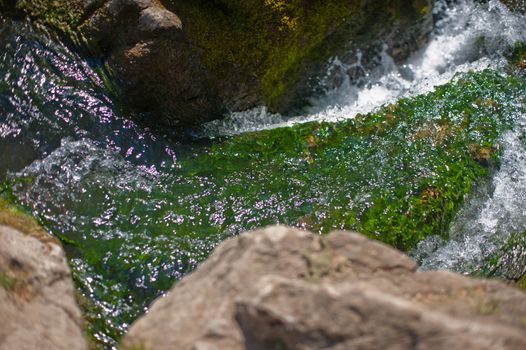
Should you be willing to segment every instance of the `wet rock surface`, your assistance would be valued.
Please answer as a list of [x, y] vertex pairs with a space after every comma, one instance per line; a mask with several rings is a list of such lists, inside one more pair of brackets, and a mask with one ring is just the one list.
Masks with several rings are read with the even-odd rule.
[[128, 105], [142, 112], [152, 112], [151, 119], [166, 125], [196, 124], [221, 117], [225, 112], [245, 110], [263, 104], [274, 112], [287, 112], [305, 106], [306, 100], [318, 85], [318, 78], [326, 73], [326, 64], [329, 58], [351, 52], [349, 45], [363, 52], [362, 62], [366, 66], [378, 65], [379, 54], [384, 49], [397, 60], [402, 60], [424, 44], [433, 24], [431, 11], [434, 0], [405, 0], [396, 2], [373, 0], [354, 2], [340, 0], [328, 2], [314, 1], [289, 2], [269, 0], [174, 1], [170, 0], [82, 0], [53, 2], [52, 6], [41, 0], [34, 0], [15, 5], [10, 2], [0, 2], [0, 11], [20, 14], [25, 13], [69, 35], [77, 45], [102, 58], [107, 65]]
[[524, 0], [502, 0], [502, 4], [503, 2], [510, 10], [518, 12], [526, 13], [526, 1]]
[[69, 268], [63, 251], [59, 243], [50, 236], [40, 236], [27, 232], [22, 232], [16, 229], [0, 224], [0, 318], [2, 322], [0, 329], [0, 350], [56, 350], [87, 349], [88, 345], [84, 337], [82, 316], [80, 310], [75, 301], [75, 292]]
[[208, 260], [193, 273], [175, 285], [169, 293], [155, 302], [148, 313], [133, 324], [123, 341], [124, 348], [165, 349], [401, 349], [415, 348], [426, 349], [523, 349], [526, 345], [526, 293], [495, 281], [473, 279], [448, 272], [417, 272], [415, 263], [400, 252], [352, 232], [334, 232], [325, 237], [286, 227], [271, 227], [266, 229], [243, 234], [220, 245]]

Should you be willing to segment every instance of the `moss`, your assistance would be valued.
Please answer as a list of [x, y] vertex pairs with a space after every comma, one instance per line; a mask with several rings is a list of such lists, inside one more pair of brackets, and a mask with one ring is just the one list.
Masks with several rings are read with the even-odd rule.
[[[391, 23], [398, 18], [407, 17], [415, 18], [429, 12], [428, 2], [423, 0], [382, 2], [365, 2], [340, 0], [330, 1], [276, 0], [220, 0], [212, 1], [165, 1], [167, 7], [171, 8], [183, 19], [186, 36], [200, 48], [205, 65], [224, 79], [228, 80], [234, 66], [237, 74], [244, 74], [255, 78], [259, 83], [264, 103], [272, 109], [278, 109], [289, 101], [288, 90], [306, 76], [315, 62], [322, 63], [337, 51], [336, 45], [343, 47], [350, 37], [364, 34], [367, 24], [374, 22]], [[374, 32], [373, 28], [367, 28], [367, 32]]]
[[0, 8], [4, 8], [7, 12], [22, 13], [27, 15], [38, 22], [43, 24], [48, 27], [56, 30], [60, 33], [65, 35], [76, 44], [80, 44], [79, 36], [77, 32], [77, 27], [80, 23], [83, 12], [82, 2], [77, 0], [70, 1], [54, 0], [18, 0], [14, 1], [1, 1]]
[[[212, 147], [208, 154], [184, 164], [196, 177], [212, 170], [227, 176], [239, 169], [267, 169], [258, 171], [265, 174], [269, 179], [251, 177], [250, 181], [273, 181], [275, 186], [289, 187], [290, 195], [313, 200], [290, 213], [297, 218], [297, 225], [321, 232], [342, 228], [353, 229], [402, 249], [408, 249], [426, 236], [433, 234], [446, 235], [449, 223], [461, 204], [464, 196], [478, 180], [488, 174], [488, 167], [497, 164], [499, 155], [498, 139], [502, 132], [511, 126], [511, 114], [504, 102], [497, 98], [499, 86], [516, 87], [508, 92], [521, 91], [524, 82], [515, 78], [505, 78], [489, 71], [468, 75], [429, 94], [410, 99], [404, 99], [377, 112], [359, 116], [352, 120], [338, 123], [308, 123], [292, 127], [236, 136]], [[304, 187], [317, 190], [324, 199], [316, 199]], [[288, 174], [289, 179], [277, 180], [274, 174]], [[300, 180], [303, 189], [297, 188], [289, 178]], [[251, 183], [240, 185], [246, 189], [259, 187]], [[485, 90], [484, 86], [496, 87], [495, 91]], [[284, 221], [291, 224], [290, 219]]]
[[516, 282], [516, 286], [520, 289], [526, 292], [526, 274], [525, 274]]
[[44, 242], [50, 242], [59, 243], [57, 239], [44, 230], [38, 220], [23, 208], [16, 204], [16, 199], [11, 192], [11, 185], [9, 182], [0, 183], [0, 224], [8, 226], [16, 229], [19, 231], [36, 238]]
[[5, 273], [1, 271], [0, 272], [0, 287], [8, 291], [14, 290], [13, 289], [14, 287], [16, 282], [15, 279]]
[[510, 49], [507, 55], [508, 61], [514, 66], [520, 70], [525, 71], [526, 71], [526, 42], [517, 42], [512, 49]]

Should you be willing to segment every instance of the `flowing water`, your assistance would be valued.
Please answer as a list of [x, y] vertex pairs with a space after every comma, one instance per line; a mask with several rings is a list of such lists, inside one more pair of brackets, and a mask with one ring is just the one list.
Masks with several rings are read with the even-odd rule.
[[[526, 162], [526, 114], [521, 114], [518, 118], [516, 128], [512, 131], [507, 132], [502, 139], [503, 151], [500, 167], [488, 182], [480, 185], [467, 199], [465, 205], [459, 212], [451, 225], [451, 233], [448, 241], [438, 237], [429, 237], [420, 243], [417, 250], [413, 252], [414, 257], [419, 260], [422, 270], [439, 269], [444, 269], [467, 273], [475, 271], [483, 264], [485, 259], [491, 256], [512, 234], [524, 232], [526, 228]], [[520, 277], [526, 268], [523, 263], [509, 268], [522, 272], [517, 275], [512, 271], [512, 277]], [[516, 261], [521, 262], [524, 257], [518, 256]]]
[[[312, 106], [307, 114], [293, 118], [270, 113], [263, 107], [257, 108], [249, 112], [233, 113], [225, 119], [206, 124], [200, 134], [210, 136], [229, 135], [257, 130], [287, 126], [300, 122], [315, 120], [335, 121], [354, 117], [358, 113], [366, 113], [383, 104], [392, 102], [403, 96], [411, 96], [424, 93], [431, 90], [436, 86], [447, 82], [457, 73], [491, 67], [495, 68], [502, 64], [502, 54], [513, 43], [524, 40], [526, 23], [523, 16], [511, 14], [499, 1], [490, 1], [488, 7], [475, 6], [472, 1], [460, 1], [450, 8], [439, 1], [434, 11], [435, 15], [442, 18], [437, 22], [429, 44], [415, 54], [405, 64], [397, 66], [387, 54], [382, 54], [380, 58], [381, 64], [377, 69], [365, 73], [363, 80], [351, 82], [345, 73], [351, 69], [361, 69], [360, 58], [360, 51], [355, 62], [346, 64], [336, 57], [329, 62], [326, 79], [340, 75], [341, 85], [336, 88], [327, 88], [325, 96], [312, 101]], [[324, 78], [320, 83], [324, 85]]]
[[[526, 231], [526, 170], [526, 122], [524, 111], [525, 82], [505, 76], [505, 53], [515, 42], [526, 41], [526, 20], [494, 0], [483, 6], [462, 0], [450, 8], [437, 5], [436, 16], [441, 18], [428, 45], [399, 67], [384, 53], [381, 58], [382, 65], [359, 81], [342, 80], [340, 87], [327, 89], [324, 97], [313, 100], [308, 114], [290, 118], [270, 114], [263, 108], [230, 116], [190, 132], [199, 139], [171, 137], [137, 125], [115, 99], [98, 62], [85, 61], [49, 35], [28, 25], [0, 18], [0, 75], [0, 178], [12, 179], [15, 195], [37, 215], [51, 232], [64, 241], [78, 287], [85, 297], [92, 334], [103, 347], [112, 348], [133, 319], [144, 311], [148, 303], [201, 262], [220, 241], [246, 230], [280, 222], [324, 232], [332, 228], [356, 228], [400, 247], [409, 247], [417, 237], [405, 237], [402, 233], [425, 231], [410, 219], [419, 215], [429, 223], [431, 236], [420, 243], [412, 253], [424, 269], [445, 268], [468, 273], [512, 233]], [[453, 222], [446, 240], [448, 218], [457, 208], [441, 209], [446, 218], [434, 221], [399, 203], [408, 202], [431, 208], [437, 191], [452, 176], [463, 178], [450, 194], [457, 201], [476, 183]], [[500, 166], [488, 169], [467, 158], [472, 144], [493, 145], [499, 137]], [[428, 96], [404, 101], [381, 112], [382, 121], [372, 124], [360, 121], [365, 113], [408, 96], [422, 95], [451, 80], [455, 83]], [[334, 57], [328, 68], [328, 77], [360, 66], [360, 56], [351, 64]], [[409, 115], [387, 125], [388, 133], [382, 131], [382, 122], [392, 115]], [[395, 224], [401, 234], [392, 239], [383, 237], [385, 226], [396, 231]], [[261, 131], [251, 136], [224, 137], [250, 131]], [[467, 147], [445, 149], [445, 141]], [[469, 125], [465, 131], [455, 129], [455, 124]], [[479, 75], [461, 75], [472, 70], [484, 72]], [[376, 217], [389, 217], [387, 225]], [[431, 142], [420, 140], [431, 134]], [[425, 196], [415, 194], [424, 188]], [[469, 110], [473, 120], [464, 116]]]

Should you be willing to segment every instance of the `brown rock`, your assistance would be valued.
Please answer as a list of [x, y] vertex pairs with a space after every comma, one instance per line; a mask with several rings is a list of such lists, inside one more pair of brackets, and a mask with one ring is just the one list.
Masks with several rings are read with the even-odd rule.
[[3, 323], [0, 327], [0, 350], [82, 350], [88, 348], [82, 327], [82, 318], [80, 310], [75, 301], [75, 293], [70, 272], [63, 250], [55, 240], [49, 239], [40, 239], [35, 235], [27, 234], [7, 226], [0, 225], [0, 319]]
[[286, 227], [271, 227], [266, 229], [244, 234], [220, 245], [206, 262], [193, 273], [175, 285], [168, 295], [156, 301], [148, 313], [133, 324], [123, 341], [124, 348], [196, 350], [237, 349], [265, 350], [278, 349], [332, 349], [522, 349], [526, 348], [526, 293], [494, 281], [477, 280], [447, 272], [416, 272], [416, 264], [400, 252], [352, 232], [334, 232], [325, 237]]
[[[68, 35], [77, 46], [103, 59], [127, 104], [137, 110], [148, 113], [155, 121], [165, 125], [196, 124], [222, 117], [227, 111], [241, 111], [264, 104], [273, 112], [287, 113], [305, 107], [307, 99], [320, 90], [318, 80], [327, 73], [327, 61], [336, 56], [349, 63], [355, 62], [357, 49], [364, 53], [361, 61], [367, 69], [378, 65], [378, 59], [384, 45], [395, 60], [401, 61], [424, 44], [432, 27], [432, 8], [435, 0], [403, 0], [399, 1], [375, 0], [350, 1], [346, 0], [320, 1], [246, 0], [217, 0], [211, 1], [177, 0], [28, 0], [24, 1], [0, 1], [0, 11], [17, 16], [26, 14]], [[341, 72], [357, 80], [362, 72]]]

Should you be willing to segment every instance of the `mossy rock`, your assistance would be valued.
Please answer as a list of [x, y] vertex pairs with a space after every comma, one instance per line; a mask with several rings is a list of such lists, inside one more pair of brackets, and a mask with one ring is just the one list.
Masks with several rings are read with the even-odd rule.
[[95, 1], [88, 2], [57, 0], [21, 0], [0, 6], [24, 13], [65, 34], [83, 51], [102, 57], [129, 105], [143, 112], [155, 112], [151, 117], [164, 124], [194, 124], [221, 117], [225, 112], [243, 110], [260, 105], [267, 105], [271, 111], [286, 113], [305, 106], [307, 98], [314, 93], [318, 77], [326, 72], [327, 59], [360, 49], [364, 52], [363, 63], [373, 65], [384, 44], [395, 58], [403, 59], [423, 44], [432, 26], [431, 0], [362, 0], [358, 1], [336, 0], [332, 1], [310, 0], [186, 0], [182, 1], [164, 0]]
[[347, 1], [253, 0], [249, 1], [233, 0], [220, 0], [216, 1], [174, 1], [170, 3], [174, 9], [187, 23], [186, 32], [191, 41], [197, 43], [202, 49], [202, 57], [204, 65], [219, 73], [222, 79], [228, 79], [229, 75], [238, 70], [238, 74], [252, 75], [256, 77], [260, 92], [257, 97], [273, 111], [285, 111], [295, 104], [301, 104], [301, 96], [297, 92], [298, 83], [306, 85], [305, 79], [316, 75], [329, 57], [346, 52], [349, 39], [354, 41], [355, 46], [366, 48], [368, 41], [377, 41], [382, 39], [393, 48], [387, 33], [394, 31], [407, 30], [430, 12], [430, 3], [426, 1]]
[[41, 225], [36, 218], [22, 208], [16, 203], [16, 199], [11, 192], [11, 183], [5, 182], [0, 184], [0, 225], [8, 226], [13, 228], [28, 235], [36, 238], [43, 242], [52, 242], [60, 244], [58, 240], [47, 232]]
[[76, 44], [80, 43], [77, 31], [77, 27], [84, 12], [81, 0], [64, 1], [60, 0], [0, 0], [0, 11], [15, 17], [20, 17], [26, 15], [32, 19], [50, 28], [57, 30], [57, 32], [64, 35]]
[[492, 243], [497, 247], [488, 257], [487, 255], [478, 266], [474, 268], [474, 274], [483, 277], [490, 277], [502, 279], [526, 291], [526, 231], [521, 233], [513, 233], [503, 242], [497, 241]]

